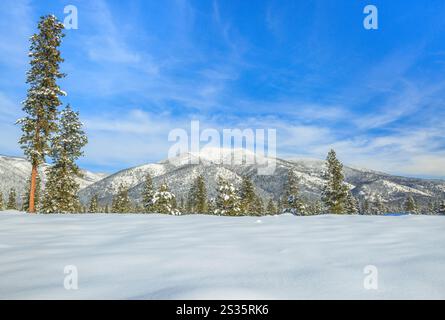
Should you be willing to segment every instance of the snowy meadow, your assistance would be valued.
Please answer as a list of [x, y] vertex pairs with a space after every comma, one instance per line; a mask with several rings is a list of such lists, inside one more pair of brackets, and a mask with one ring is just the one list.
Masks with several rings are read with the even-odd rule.
[[104, 214], [32, 215], [12, 211], [0, 212], [0, 298], [25, 299], [224, 299], [445, 299], [445, 216], [345, 216], [341, 215], [299, 216], [286, 215], [259, 217], [228, 217], [197, 215], [174, 216], [153, 214], [147, 215]]

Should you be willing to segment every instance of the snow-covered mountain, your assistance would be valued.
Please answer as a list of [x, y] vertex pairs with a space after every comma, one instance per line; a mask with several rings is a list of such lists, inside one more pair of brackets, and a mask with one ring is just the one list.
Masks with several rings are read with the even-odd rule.
[[[258, 175], [258, 164], [224, 165], [219, 160], [233, 155], [231, 150], [222, 150], [221, 155], [213, 149], [201, 151], [199, 155], [200, 164], [190, 164], [190, 159], [196, 159], [198, 155], [190, 153], [181, 154], [171, 161], [167, 160], [122, 170], [90, 185], [81, 190], [80, 195], [82, 201], [86, 203], [94, 194], [98, 194], [101, 203], [109, 203], [120, 184], [124, 183], [129, 189], [129, 194], [133, 201], [140, 201], [143, 187], [144, 177], [148, 172], [152, 175], [155, 186], [158, 186], [161, 182], [166, 181], [178, 199], [186, 199], [192, 182], [200, 173], [204, 176], [210, 197], [215, 196], [216, 178], [220, 175], [229, 179], [236, 185], [240, 183], [243, 175], [249, 175], [256, 186], [257, 192], [265, 199], [272, 198], [277, 199], [283, 192], [289, 169], [294, 170], [300, 178], [301, 190], [305, 198], [312, 200], [319, 199], [324, 181], [322, 176], [324, 169], [324, 161], [318, 160], [296, 159], [290, 160], [276, 159], [276, 169], [273, 175]], [[438, 180], [400, 177], [370, 170], [345, 167], [345, 177], [354, 195], [361, 199], [367, 198], [372, 201], [379, 195], [388, 206], [396, 208], [405, 200], [408, 195], [412, 195], [420, 204], [425, 204], [432, 200], [445, 199], [445, 181]]]
[[[81, 186], [80, 197], [85, 204], [94, 194], [98, 194], [101, 204], [110, 203], [121, 182], [128, 187], [130, 197], [135, 202], [141, 200], [144, 178], [148, 172], [152, 175], [155, 186], [159, 186], [165, 180], [180, 201], [181, 197], [186, 199], [192, 182], [199, 174], [203, 174], [208, 188], [209, 196], [214, 198], [216, 187], [216, 179], [220, 175], [239, 185], [243, 175], [249, 175], [256, 186], [257, 192], [265, 199], [272, 198], [276, 200], [282, 195], [287, 177], [288, 170], [294, 170], [300, 178], [300, 185], [303, 196], [310, 200], [319, 199], [324, 181], [322, 176], [324, 169], [324, 161], [319, 160], [297, 159], [288, 160], [276, 159], [276, 169], [273, 175], [258, 175], [259, 164], [243, 164], [233, 165], [221, 163], [234, 155], [244, 151], [221, 150], [221, 154], [218, 153], [219, 149], [205, 149], [198, 155], [191, 153], [184, 153], [173, 159], [139, 166], [123, 170], [110, 175], [83, 170], [84, 177], [78, 180]], [[345, 167], [346, 180], [355, 196], [361, 199], [375, 200], [379, 195], [387, 206], [395, 208], [403, 202], [408, 195], [412, 195], [423, 206], [432, 200], [445, 199], [445, 181], [441, 180], [411, 178], [396, 176], [370, 170]], [[24, 194], [31, 169], [30, 163], [23, 158], [16, 157], [0, 156], [0, 190], [6, 197], [11, 187], [16, 189], [19, 197]], [[45, 182], [44, 170], [50, 165], [44, 164], [39, 168]], [[191, 160], [200, 159], [199, 164], [190, 164]], [[262, 160], [272, 160], [267, 157]]]
[[[15, 188], [19, 197], [25, 193], [31, 172], [31, 164], [25, 159], [20, 157], [0, 156], [0, 190], [3, 194], [5, 198], [11, 188]], [[82, 170], [83, 177], [77, 179], [81, 189], [82, 189], [102, 179], [107, 176], [106, 174], [89, 172], [91, 171]], [[48, 164], [43, 164], [39, 169], [44, 185], [46, 179], [45, 171], [50, 165]]]

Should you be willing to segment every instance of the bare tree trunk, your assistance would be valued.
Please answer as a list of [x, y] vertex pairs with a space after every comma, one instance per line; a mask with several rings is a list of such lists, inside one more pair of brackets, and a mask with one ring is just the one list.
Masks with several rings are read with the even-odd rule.
[[29, 202], [29, 213], [34, 213], [36, 212], [35, 205], [35, 197], [36, 185], [37, 169], [37, 165], [35, 164], [32, 165], [31, 181], [30, 185]]

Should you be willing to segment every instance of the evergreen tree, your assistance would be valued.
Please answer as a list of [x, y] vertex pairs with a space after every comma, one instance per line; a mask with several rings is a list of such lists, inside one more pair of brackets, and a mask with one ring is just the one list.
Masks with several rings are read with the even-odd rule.
[[59, 97], [65, 94], [56, 83], [58, 79], [64, 77], [64, 74], [59, 71], [59, 65], [63, 60], [58, 49], [64, 36], [63, 31], [64, 26], [55, 16], [51, 15], [41, 18], [38, 27], [39, 32], [30, 38], [30, 69], [27, 73], [27, 83], [29, 86], [27, 97], [23, 104], [23, 111], [28, 115], [16, 122], [21, 125], [23, 134], [19, 141], [26, 156], [32, 165], [29, 205], [29, 212], [35, 213], [35, 195], [38, 166], [45, 160], [45, 156], [49, 154], [51, 149], [50, 142], [51, 136], [57, 129], [56, 118], [57, 120], [57, 108], [62, 104]]
[[153, 202], [154, 190], [153, 185], [152, 178], [150, 174], [146, 174], [144, 184], [142, 195], [142, 204], [144, 208], [144, 212], [149, 213], [155, 212], [153, 210]]
[[441, 202], [438, 209], [437, 213], [441, 215], [445, 215], [445, 201], [441, 201]]
[[359, 210], [358, 202], [351, 192], [348, 192], [347, 198], [346, 201], [346, 213], [351, 214], [358, 214]]
[[121, 183], [119, 186], [117, 194], [113, 197], [111, 211], [114, 213], [127, 213], [131, 211], [131, 203], [128, 194], [128, 189], [125, 185]]
[[228, 182], [227, 180], [220, 176], [218, 178], [217, 196], [215, 202], [216, 209], [215, 209], [214, 213], [218, 215], [222, 215], [235, 216], [241, 215], [240, 199], [235, 188], [232, 183]]
[[106, 204], [103, 211], [105, 213], [110, 213], [109, 206], [110, 205]]
[[347, 198], [349, 189], [344, 182], [343, 166], [339, 160], [337, 159], [335, 151], [331, 149], [328, 154], [326, 160], [327, 171], [323, 174], [326, 181], [326, 184], [323, 189], [322, 198], [323, 201], [328, 210], [329, 213], [338, 214], [345, 213], [347, 205]]
[[255, 214], [255, 202], [257, 201], [257, 197], [255, 193], [255, 188], [251, 180], [248, 176], [243, 176], [242, 179], [240, 191], [241, 203], [241, 213], [244, 214]]
[[204, 176], [199, 174], [193, 183], [191, 190], [190, 188], [188, 203], [187, 201], [187, 208], [189, 212], [198, 213], [204, 214], [208, 212], [208, 205], [207, 192]]
[[216, 214], [217, 207], [216, 206], [216, 200], [215, 198], [211, 198], [208, 202], [208, 213], [211, 214]]
[[79, 206], [79, 201], [78, 197], [79, 185], [76, 181], [76, 177], [81, 177], [82, 174], [75, 161], [84, 154], [82, 149], [87, 143], [87, 138], [85, 133], [82, 129], [82, 124], [79, 119], [79, 113], [72, 110], [69, 105], [61, 112], [59, 124], [59, 129], [52, 141], [52, 145], [51, 156], [54, 163], [48, 170], [48, 180], [46, 184], [44, 200], [42, 206], [42, 211], [48, 213], [73, 213], [77, 211]]
[[294, 171], [290, 169], [288, 173], [287, 183], [285, 188], [285, 192], [287, 201], [284, 207], [284, 212], [288, 212], [297, 215], [306, 215], [306, 208], [303, 202], [299, 196], [299, 180]]
[[313, 201], [308, 207], [307, 213], [313, 215], [318, 215], [323, 213], [323, 207], [321, 202], [319, 201]]
[[269, 199], [269, 200], [266, 211], [267, 211], [266, 213], [270, 215], [275, 215], [277, 212], [277, 208], [274, 203], [273, 199]]
[[180, 215], [181, 213], [176, 207], [176, 198], [174, 194], [170, 191], [168, 186], [165, 181], [160, 187], [158, 191], [154, 193], [153, 200], [153, 210], [158, 213], [168, 214], [175, 215]]
[[89, 205], [89, 210], [87, 210], [91, 213], [98, 213], [99, 211], [98, 195], [96, 194], [94, 194], [91, 199]]
[[361, 209], [360, 213], [364, 215], [367, 214], [371, 213], [369, 212], [370, 206], [369, 200], [366, 198], [365, 198], [362, 203], [361, 208]]
[[418, 208], [416, 203], [413, 197], [411, 196], [412, 195], [408, 196], [405, 202], [405, 212], [412, 214], [417, 214], [418, 212]]
[[3, 209], [3, 195], [1, 191], [0, 192], [0, 211], [4, 210]]
[[6, 208], [8, 210], [18, 210], [17, 199], [17, 194], [15, 189], [13, 188], [11, 188], [9, 192], [8, 200]]
[[251, 204], [251, 209], [250, 214], [260, 216], [264, 214], [264, 206], [261, 197], [255, 195], [255, 199], [252, 205]]
[[180, 203], [177, 208], [180, 212], [186, 212], [186, 206], [185, 202], [184, 197], [181, 197], [180, 199]]
[[381, 196], [377, 194], [376, 196], [375, 194], [374, 200], [371, 204], [369, 209], [370, 213], [375, 215], [379, 215], [383, 214], [387, 212], [387, 209], [384, 204], [383, 200]]

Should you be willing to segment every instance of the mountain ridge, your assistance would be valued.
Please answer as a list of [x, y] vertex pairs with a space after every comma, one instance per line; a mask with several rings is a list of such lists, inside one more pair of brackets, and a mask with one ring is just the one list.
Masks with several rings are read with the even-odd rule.
[[[300, 180], [301, 195], [308, 201], [319, 201], [324, 181], [323, 177], [324, 165], [324, 160], [299, 158], [285, 159], [275, 158], [276, 166], [274, 174], [267, 176], [258, 175], [259, 164], [237, 164], [217, 163], [240, 151], [234, 150], [221, 150], [220, 159], [213, 149], [199, 153], [200, 164], [191, 164], [190, 159], [197, 160], [197, 153], [183, 153], [172, 159], [165, 159], [155, 163], [149, 163], [120, 170], [111, 174], [95, 173], [83, 169], [84, 178], [77, 180], [81, 186], [79, 197], [84, 204], [88, 203], [92, 196], [98, 194], [101, 205], [110, 203], [120, 184], [126, 185], [129, 189], [130, 199], [134, 202], [140, 202], [144, 180], [147, 173], [151, 174], [156, 188], [165, 181], [176, 195], [179, 201], [186, 200], [192, 182], [199, 174], [203, 174], [210, 198], [216, 196], [216, 178], [220, 175], [232, 181], [236, 186], [240, 185], [242, 177], [246, 175], [251, 178], [259, 195], [265, 200], [271, 199], [278, 200], [283, 194], [288, 171], [293, 169]], [[419, 204], [425, 206], [431, 201], [445, 199], [445, 180], [439, 179], [428, 179], [400, 176], [367, 169], [359, 169], [344, 165], [345, 180], [354, 195], [361, 201], [365, 200], [374, 201], [379, 197], [386, 206], [395, 209], [399, 208], [409, 194], [413, 196]], [[0, 190], [5, 196], [11, 187], [16, 188], [18, 195], [23, 194], [26, 188], [26, 182], [30, 173], [30, 164], [22, 157], [0, 155]], [[45, 163], [40, 169], [41, 174], [51, 165]], [[262, 156], [264, 161], [275, 159]]]

